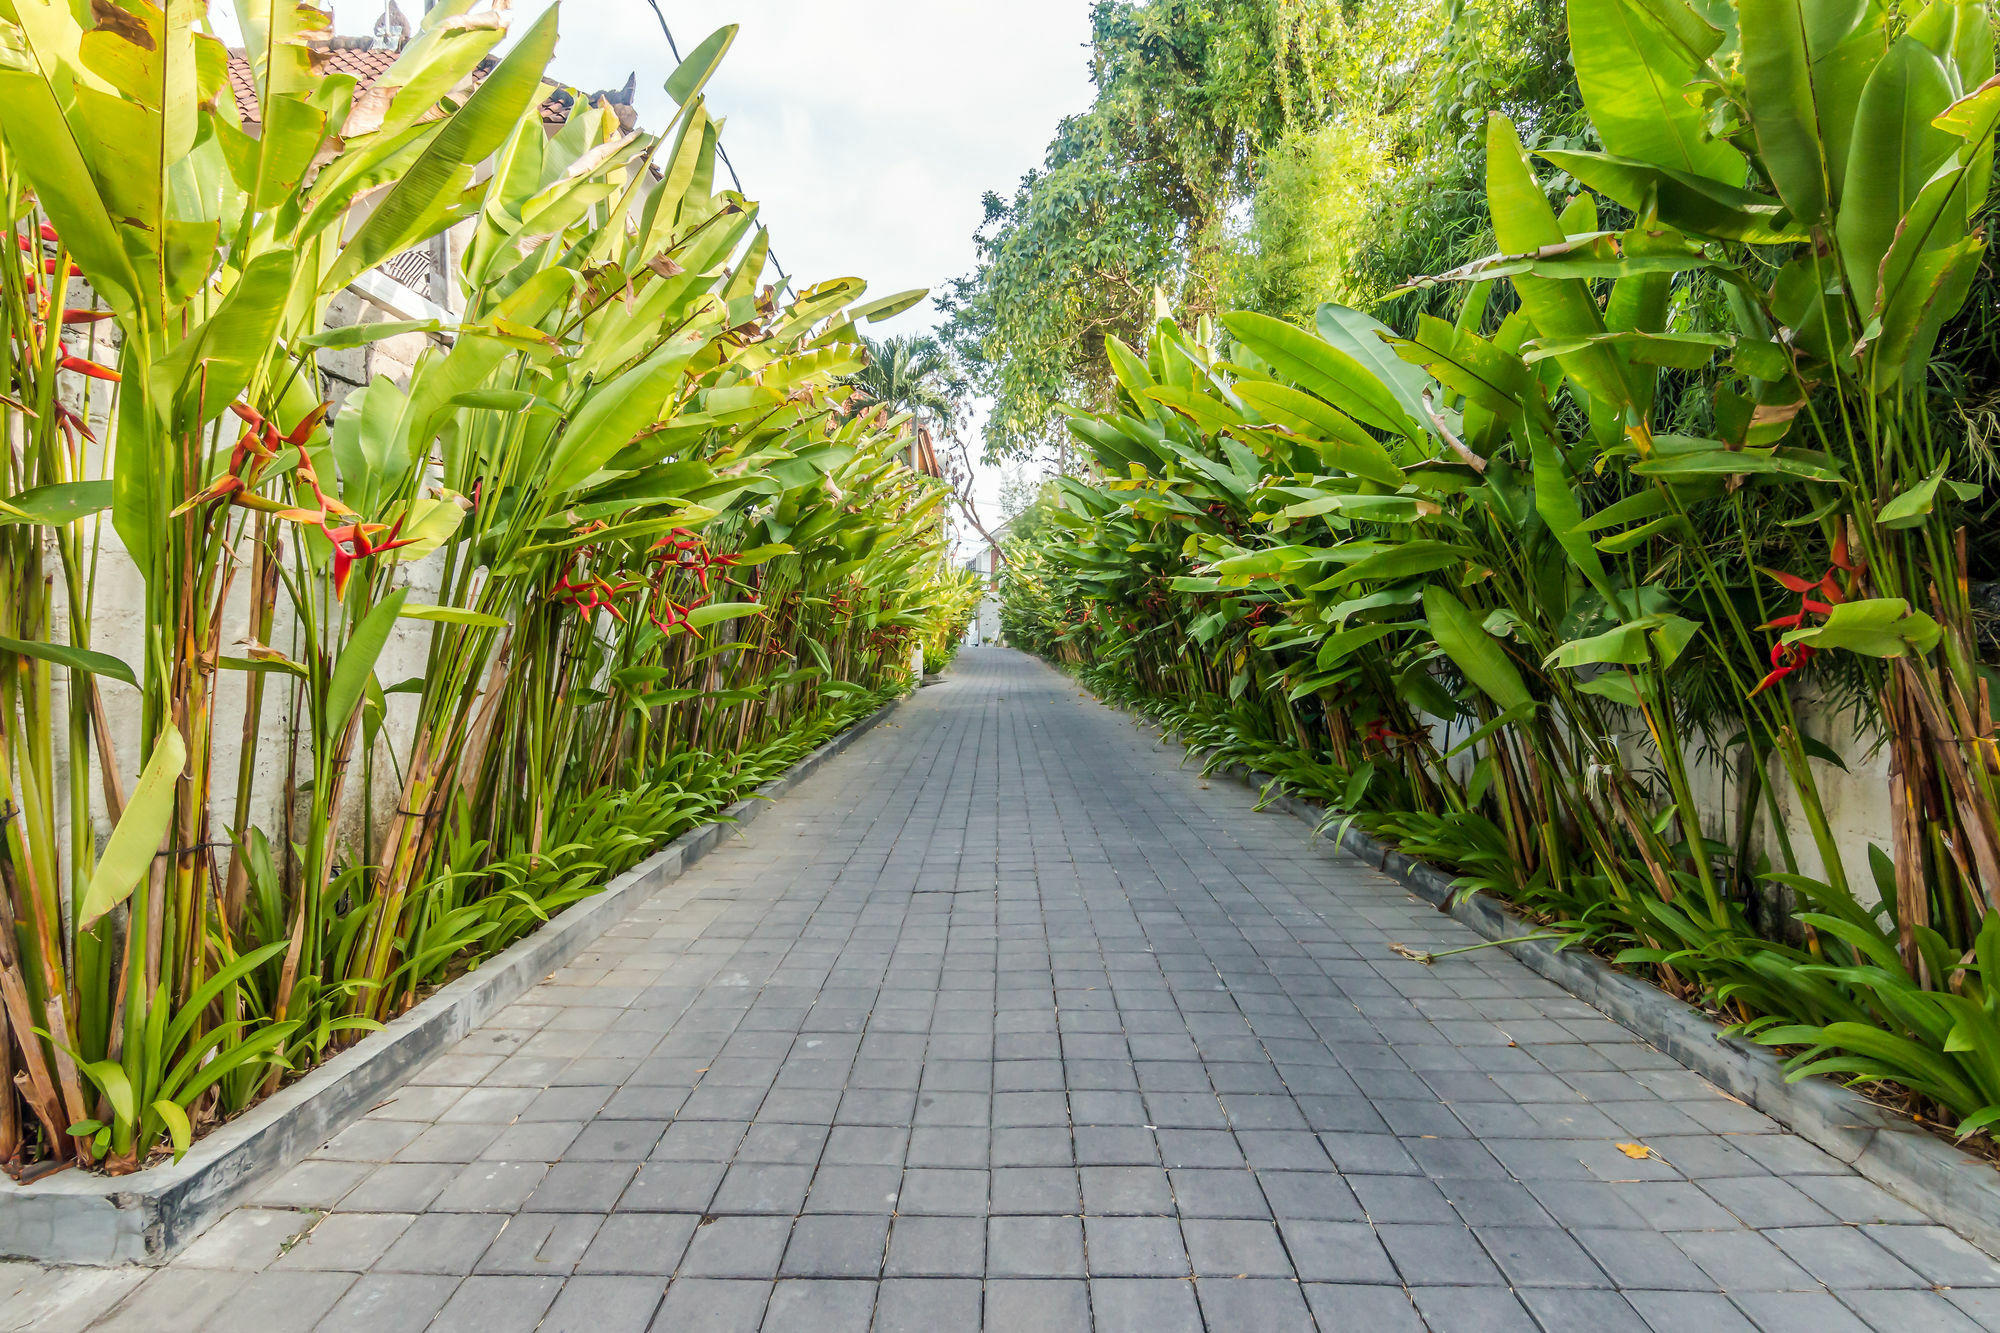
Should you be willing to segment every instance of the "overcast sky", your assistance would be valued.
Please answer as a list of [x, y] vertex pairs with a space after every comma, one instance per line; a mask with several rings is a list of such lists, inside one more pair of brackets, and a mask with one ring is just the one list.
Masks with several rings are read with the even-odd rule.
[[[1010, 194], [1024, 172], [1038, 165], [1059, 119], [1089, 105], [1087, 0], [705, 0], [660, 0], [683, 54], [724, 24], [740, 24], [740, 35], [707, 92], [712, 113], [726, 119], [723, 140], [750, 198], [760, 201], [779, 261], [801, 284], [849, 274], [864, 277], [875, 295], [941, 284], [972, 269], [983, 192]], [[641, 125], [660, 128], [673, 110], [661, 87], [675, 64], [646, 0], [568, 0], [551, 74], [588, 92], [621, 86], [636, 72]], [[336, 28], [343, 34], [367, 34], [383, 11], [381, 0], [335, 0]], [[872, 332], [920, 331], [936, 319], [927, 301]], [[514, 0], [516, 30], [547, 7], [551, 0]], [[980, 489], [990, 524], [998, 479], [982, 475]], [[422, 0], [399, 0], [414, 18]]]

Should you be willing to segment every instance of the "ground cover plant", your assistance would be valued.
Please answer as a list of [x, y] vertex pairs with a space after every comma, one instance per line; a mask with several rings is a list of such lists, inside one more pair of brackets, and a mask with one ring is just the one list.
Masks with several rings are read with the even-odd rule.
[[[1096, 463], [1016, 523], [1004, 612], [1012, 640], [1079, 666], [1098, 689], [1156, 710], [1185, 736], [1320, 798], [1367, 828], [1560, 926], [1793, 1053], [1792, 1072], [1894, 1082], [1964, 1135], [2000, 1120], [2000, 775], [1965, 520], [1981, 497], [1978, 461], [1950, 428], [1938, 342], [1979, 277], [2000, 96], [1985, 5], [1569, 0], [1570, 50], [1593, 143], [1528, 150], [1504, 113], [1481, 125], [1492, 255], [1411, 281], [1400, 327], [1331, 303], [1307, 326], [1251, 311], [1175, 325], [1163, 307], [1142, 347], [1108, 344], [1116, 395], [1069, 423]], [[1859, 883], [1843, 860], [1820, 790], [1828, 765], [1845, 762], [1807, 722], [1845, 707], [1890, 755], [1891, 827]], [[1719, 768], [1728, 780], [1724, 813], [1704, 820], [1696, 785]]]
[[[256, 1100], [763, 780], [903, 684], [916, 642], [955, 638], [967, 580], [944, 560], [940, 484], [909, 470], [901, 420], [863, 406], [841, 381], [864, 367], [858, 325], [912, 303], [920, 293], [866, 303], [858, 279], [782, 291], [763, 284], [769, 245], [754, 203], [715, 185], [717, 129], [701, 92], [734, 31], [716, 33], [671, 75], [675, 120], [659, 134], [624, 130], [609, 106], [579, 106], [553, 134], [541, 120], [558, 10], [508, 30], [505, 3], [442, 0], [377, 85], [317, 71], [311, 43], [329, 17], [314, 5], [240, 0], [261, 129], [247, 134], [203, 0], [0, 0], [0, 200], [12, 239], [0, 268], [0, 771], [6, 778], [0, 881], [0, 1163], [26, 1174], [73, 1162], [127, 1172]], [[361, 273], [456, 226], [461, 320], [327, 327], [329, 303]], [[381, 376], [338, 404], [321, 401], [316, 357], [404, 333], [438, 334], [403, 384]], [[385, 646], [412, 631], [428, 636], [422, 672], [384, 680]], [[121, 749], [108, 717], [119, 697], [139, 700], [138, 744]]]

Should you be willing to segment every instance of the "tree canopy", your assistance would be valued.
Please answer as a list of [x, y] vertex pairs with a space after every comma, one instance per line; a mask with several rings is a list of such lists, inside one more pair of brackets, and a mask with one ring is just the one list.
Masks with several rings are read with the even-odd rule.
[[990, 193], [977, 237], [979, 265], [941, 296], [945, 338], [973, 384], [994, 401], [985, 441], [988, 458], [1021, 457], [1060, 439], [1059, 401], [1103, 402], [1110, 389], [1106, 336], [1137, 340], [1155, 316], [1155, 289], [1185, 318], [1233, 306], [1301, 316], [1331, 296], [1367, 308], [1403, 278], [1440, 258], [1472, 258], [1489, 238], [1480, 189], [1484, 153], [1475, 130], [1490, 109], [1507, 110], [1533, 142], [1582, 132], [1558, 0], [1102, 0], [1092, 9], [1092, 107], [1060, 122], [1041, 167], [1025, 176], [1010, 198]]

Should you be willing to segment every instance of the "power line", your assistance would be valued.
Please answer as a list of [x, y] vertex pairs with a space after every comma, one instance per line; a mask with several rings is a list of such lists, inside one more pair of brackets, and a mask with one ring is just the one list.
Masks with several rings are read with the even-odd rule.
[[[657, 0], [647, 0], [662, 29], [671, 53], [678, 66], [682, 58], [668, 22]], [[744, 193], [741, 180], [718, 134], [716, 147], [718, 154], [729, 173], [736, 191], [740, 196]], [[781, 290], [789, 289], [791, 280], [772, 248], [767, 247], [767, 255], [781, 280]]]

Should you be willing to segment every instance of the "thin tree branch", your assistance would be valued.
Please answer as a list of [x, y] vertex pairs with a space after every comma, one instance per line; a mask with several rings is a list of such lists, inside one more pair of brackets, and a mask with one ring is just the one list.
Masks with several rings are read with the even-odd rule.
[[1422, 400], [1425, 413], [1446, 444], [1469, 466], [1482, 475], [1486, 473], [1488, 465], [1486, 460], [1478, 455], [1454, 435], [1434, 407], [1430, 389], [1425, 388], [1422, 393]]

